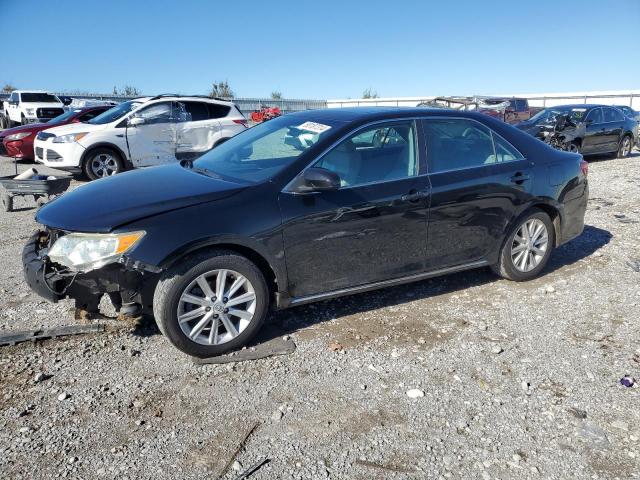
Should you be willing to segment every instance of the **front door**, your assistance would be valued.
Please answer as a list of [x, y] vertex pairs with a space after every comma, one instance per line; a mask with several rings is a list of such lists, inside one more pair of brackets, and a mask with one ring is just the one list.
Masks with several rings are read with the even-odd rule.
[[313, 166], [331, 170], [341, 178], [341, 186], [338, 190], [301, 194], [283, 191], [279, 199], [283, 222], [283, 235], [290, 291], [295, 298], [406, 276], [423, 271], [426, 251], [426, 227], [428, 208], [428, 179], [419, 165], [418, 144], [416, 126], [412, 120], [365, 127], [341, 143], [319, 159]]
[[431, 191], [431, 204], [428, 227], [428, 246], [426, 268], [431, 269], [446, 268], [485, 260], [499, 243], [518, 206], [527, 201], [533, 180], [532, 165], [512, 145], [480, 123], [469, 119], [435, 118], [423, 120]]
[[[176, 161], [176, 141], [177, 123], [181, 120], [178, 109], [173, 102], [168, 101], [153, 104], [138, 111], [132, 116], [126, 130], [127, 140], [131, 162], [136, 167], [158, 165]], [[130, 121], [137, 118], [135, 122]]]

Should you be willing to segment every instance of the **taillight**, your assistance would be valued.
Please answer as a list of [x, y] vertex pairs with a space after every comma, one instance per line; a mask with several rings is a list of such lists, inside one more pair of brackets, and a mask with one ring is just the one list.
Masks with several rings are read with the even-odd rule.
[[246, 128], [248, 128], [248, 124], [247, 120], [243, 119], [242, 120], [238, 119], [234, 119], [233, 122], [237, 124], [243, 125]]
[[583, 175], [586, 176], [588, 175], [588, 162], [583, 159], [581, 159], [580, 164], [580, 168]]

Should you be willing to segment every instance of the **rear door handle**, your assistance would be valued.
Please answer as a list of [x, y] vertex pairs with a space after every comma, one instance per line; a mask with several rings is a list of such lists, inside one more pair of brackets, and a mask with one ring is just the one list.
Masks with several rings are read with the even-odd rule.
[[513, 176], [509, 179], [512, 183], [521, 184], [526, 181], [530, 179], [529, 175], [518, 172]]
[[401, 196], [401, 200], [404, 202], [416, 202], [423, 199], [427, 198], [429, 196], [429, 192], [427, 191], [415, 191], [411, 190], [408, 194], [405, 194]]

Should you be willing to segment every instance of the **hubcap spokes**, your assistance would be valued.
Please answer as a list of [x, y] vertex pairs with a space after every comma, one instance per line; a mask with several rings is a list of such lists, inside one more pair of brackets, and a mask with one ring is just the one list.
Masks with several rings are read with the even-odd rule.
[[232, 270], [219, 269], [202, 274], [192, 281], [183, 292], [180, 298], [178, 306], [178, 322], [183, 333], [193, 341], [203, 345], [218, 345], [228, 342], [244, 331], [252, 321], [256, 306], [256, 296], [254, 288], [244, 276]]
[[547, 229], [545, 225], [541, 220], [535, 218], [526, 221], [518, 230], [514, 236], [511, 250], [512, 260], [515, 267], [522, 272], [527, 272], [532, 270], [538, 266], [546, 254], [549, 242]]
[[101, 154], [93, 158], [91, 165], [94, 173], [97, 177], [105, 177], [110, 176], [117, 173], [117, 165], [115, 160], [112, 155], [105, 154]]

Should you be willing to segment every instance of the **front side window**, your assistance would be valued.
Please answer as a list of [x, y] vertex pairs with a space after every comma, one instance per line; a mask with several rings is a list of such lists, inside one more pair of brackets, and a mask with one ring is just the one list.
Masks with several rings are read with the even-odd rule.
[[431, 172], [437, 172], [475, 167], [496, 162], [495, 154], [491, 132], [488, 128], [477, 122], [465, 119], [431, 119], [424, 121], [427, 150], [427, 159], [429, 163]]
[[417, 162], [415, 136], [415, 126], [413, 121], [380, 125], [360, 131], [343, 141], [319, 160], [314, 166], [332, 171], [340, 177], [341, 187], [351, 187], [370, 183], [391, 181], [411, 177], [417, 175]]
[[144, 119], [144, 124], [147, 125], [152, 124], [169, 123], [173, 123], [172, 106], [172, 102], [164, 102], [162, 103], [157, 103], [142, 109], [133, 115], [136, 117]]
[[601, 108], [596, 108], [592, 110], [591, 110], [588, 115], [587, 114], [586, 120], [591, 123], [596, 124], [602, 123], [603, 121], [602, 111]]

